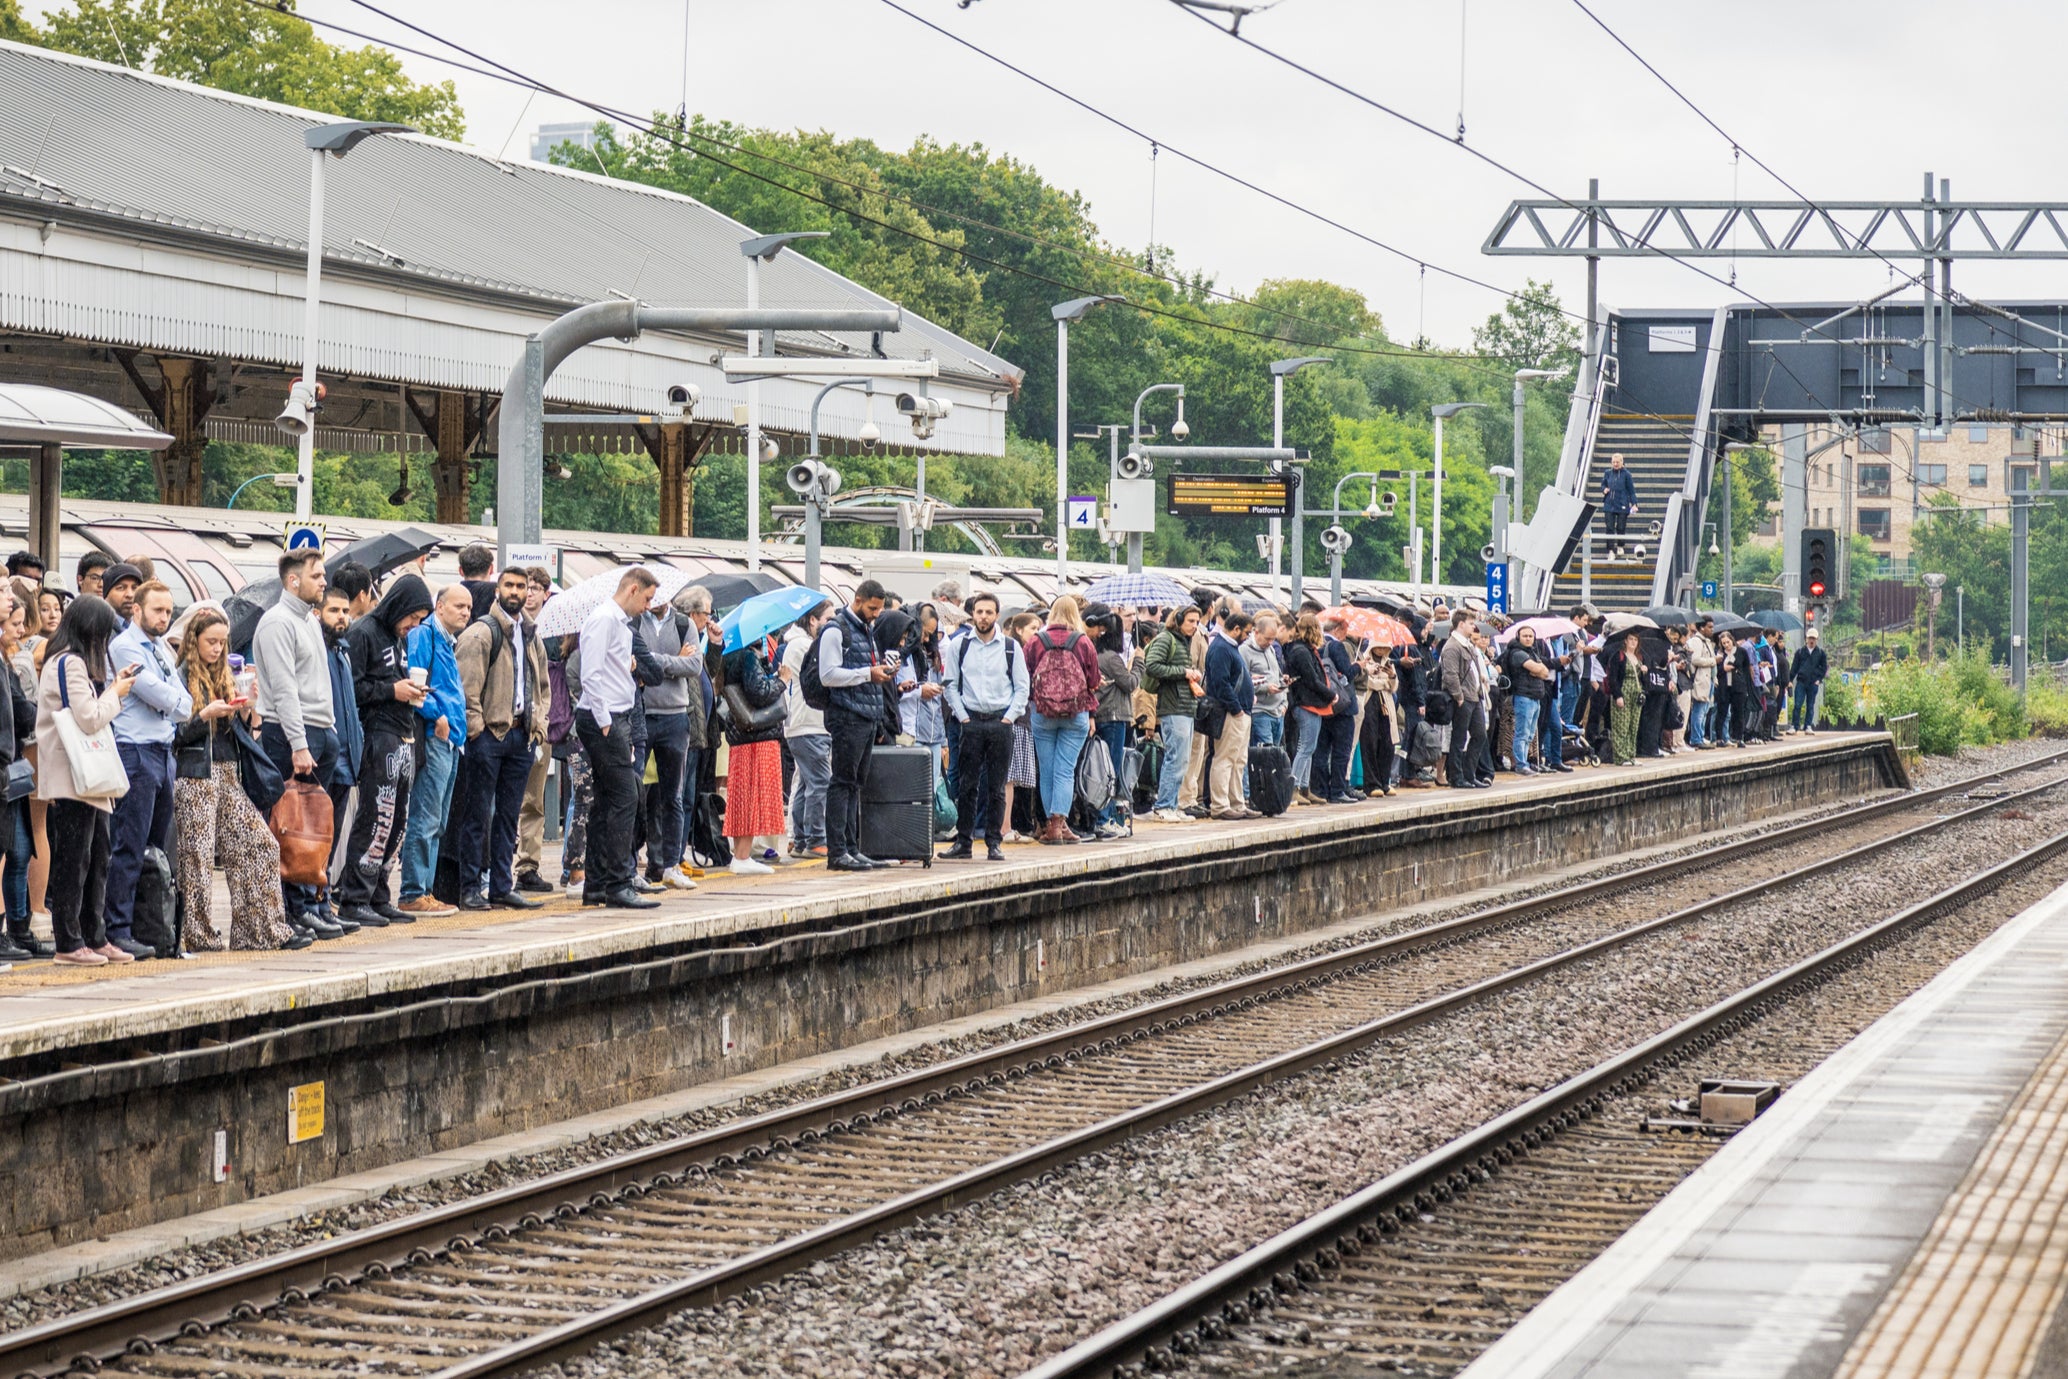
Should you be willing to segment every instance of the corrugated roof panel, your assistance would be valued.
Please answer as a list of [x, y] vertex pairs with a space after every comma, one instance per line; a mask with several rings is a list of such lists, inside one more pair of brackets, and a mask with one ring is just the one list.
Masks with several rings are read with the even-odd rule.
[[[744, 305], [746, 268], [737, 244], [755, 232], [689, 198], [560, 168], [495, 160], [463, 146], [414, 136], [370, 139], [326, 168], [325, 258], [385, 277], [536, 298], [543, 314], [620, 292], [662, 305]], [[13, 204], [31, 215], [61, 215], [67, 204], [128, 220], [145, 236], [153, 225], [224, 242], [302, 253], [306, 245], [308, 161], [302, 132], [332, 119], [19, 45], [0, 43], [0, 165], [0, 211]], [[764, 306], [882, 305], [883, 298], [787, 250], [762, 270]], [[1011, 382], [1019, 370], [988, 351], [908, 312], [906, 329], [883, 340], [886, 354], [907, 359], [932, 351], [945, 372]], [[830, 348], [825, 336], [784, 336], [785, 346], [815, 352]], [[868, 337], [848, 335], [837, 342], [858, 353], [870, 348]]]

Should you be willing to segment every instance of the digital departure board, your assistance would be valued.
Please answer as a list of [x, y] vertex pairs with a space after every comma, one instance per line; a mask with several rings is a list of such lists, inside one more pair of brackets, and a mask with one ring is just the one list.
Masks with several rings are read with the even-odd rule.
[[1174, 516], [1241, 516], [1290, 517], [1295, 478], [1290, 474], [1232, 475], [1222, 474], [1173, 474], [1169, 480], [1167, 513]]

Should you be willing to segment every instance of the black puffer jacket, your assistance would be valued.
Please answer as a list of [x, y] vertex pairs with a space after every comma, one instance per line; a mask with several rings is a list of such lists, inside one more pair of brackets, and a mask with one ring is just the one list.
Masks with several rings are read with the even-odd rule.
[[[762, 709], [782, 698], [786, 685], [774, 674], [763, 653], [763, 642], [757, 641], [754, 645], [728, 653], [724, 658], [725, 681], [730, 686], [737, 686], [751, 709]], [[757, 732], [742, 731], [727, 712], [724, 736], [730, 745], [737, 746], [780, 739], [787, 721], [785, 716], [777, 716], [770, 727]]]
[[395, 699], [394, 684], [408, 677], [406, 638], [397, 634], [397, 624], [414, 613], [428, 613], [433, 605], [427, 586], [420, 576], [410, 573], [397, 579], [378, 604], [346, 631], [344, 641], [363, 732], [383, 732], [399, 738], [413, 737], [419, 721], [414, 706]]

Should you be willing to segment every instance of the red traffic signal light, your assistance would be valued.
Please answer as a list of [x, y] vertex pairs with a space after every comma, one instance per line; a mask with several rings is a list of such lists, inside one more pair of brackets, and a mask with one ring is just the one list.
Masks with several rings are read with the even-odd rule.
[[1836, 531], [1827, 527], [1802, 530], [1800, 574], [1802, 591], [1810, 599], [1823, 599], [1830, 593], [1834, 576]]

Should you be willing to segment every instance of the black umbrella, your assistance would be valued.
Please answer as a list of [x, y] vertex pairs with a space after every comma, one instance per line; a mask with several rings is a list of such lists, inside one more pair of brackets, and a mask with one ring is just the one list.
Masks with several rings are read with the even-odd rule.
[[1803, 620], [1797, 615], [1784, 610], [1770, 609], [1761, 609], [1753, 612], [1747, 616], [1751, 622], [1770, 630], [1789, 631], [1801, 630], [1804, 625]]
[[223, 600], [224, 613], [230, 628], [229, 651], [242, 656], [248, 656], [257, 624], [265, 612], [277, 602], [283, 590], [279, 579], [267, 579], [246, 586]]
[[423, 530], [411, 527], [399, 531], [379, 534], [350, 544], [326, 561], [326, 578], [334, 579], [344, 563], [354, 561], [366, 566], [375, 579], [438, 548], [442, 538]]
[[1710, 615], [1714, 620], [1713, 631], [1718, 634], [1728, 632], [1735, 637], [1747, 632], [1757, 633], [1760, 625], [1732, 612], [1719, 611]]
[[1676, 626], [1690, 626], [1694, 617], [1684, 608], [1670, 605], [1645, 608], [1642, 614], [1651, 619], [1661, 627]]
[[705, 589], [711, 595], [713, 615], [722, 615], [757, 594], [770, 592], [783, 587], [785, 582], [764, 572], [702, 575], [693, 577], [691, 583]]

